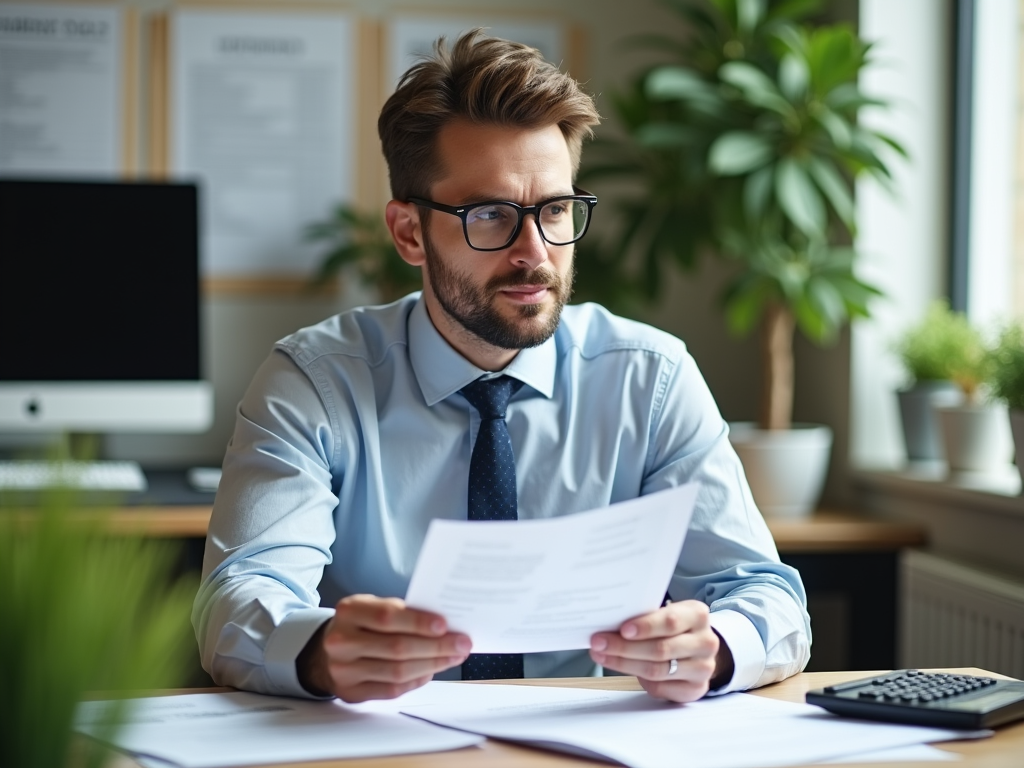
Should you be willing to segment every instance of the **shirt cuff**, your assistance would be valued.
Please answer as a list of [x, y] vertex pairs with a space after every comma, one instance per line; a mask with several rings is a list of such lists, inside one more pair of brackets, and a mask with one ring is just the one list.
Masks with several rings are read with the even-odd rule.
[[298, 679], [296, 667], [296, 659], [316, 630], [326, 621], [334, 616], [334, 610], [329, 608], [299, 609], [288, 614], [271, 634], [265, 647], [264, 656], [264, 669], [272, 690], [268, 693], [306, 698], [323, 698], [328, 699], [333, 697], [315, 697], [302, 686]]
[[754, 686], [763, 673], [766, 662], [766, 651], [760, 635], [754, 625], [748, 617], [736, 610], [725, 609], [711, 612], [709, 623], [727, 644], [733, 657], [734, 669], [732, 677], [727, 683], [709, 693], [710, 696], [721, 695], [729, 692], [746, 690]]

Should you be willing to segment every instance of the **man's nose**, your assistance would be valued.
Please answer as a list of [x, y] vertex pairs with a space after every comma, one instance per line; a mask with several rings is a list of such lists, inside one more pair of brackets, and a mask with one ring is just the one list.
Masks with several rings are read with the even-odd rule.
[[522, 268], [535, 269], [548, 260], [549, 255], [546, 242], [541, 235], [535, 214], [527, 214], [524, 218], [522, 227], [520, 232], [509, 248], [509, 259], [515, 266]]

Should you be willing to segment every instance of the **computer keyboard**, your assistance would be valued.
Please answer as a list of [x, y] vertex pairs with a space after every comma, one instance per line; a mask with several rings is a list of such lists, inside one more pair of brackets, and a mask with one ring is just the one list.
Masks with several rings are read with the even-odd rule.
[[947, 728], [977, 729], [994, 727], [1003, 723], [1024, 718], [1024, 682], [961, 674], [924, 672], [917, 670], [899, 670], [889, 674], [838, 684], [806, 692], [806, 701], [840, 715]]
[[56, 462], [15, 460], [11, 461], [0, 461], [0, 490], [38, 491], [58, 487], [63, 487], [86, 491], [127, 492], [141, 492], [147, 490], [147, 481], [139, 465], [132, 461], [86, 461]]

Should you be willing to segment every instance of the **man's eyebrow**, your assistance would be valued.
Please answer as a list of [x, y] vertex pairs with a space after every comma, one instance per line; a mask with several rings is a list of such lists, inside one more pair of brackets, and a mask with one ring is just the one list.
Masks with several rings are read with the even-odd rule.
[[533, 201], [526, 203], [521, 203], [506, 196], [485, 191], [476, 191], [465, 196], [454, 205], [458, 206], [469, 205], [484, 202], [511, 202], [526, 206], [533, 205], [540, 202], [560, 197], [571, 196], [575, 194], [574, 189], [570, 188], [567, 190], [549, 192]]

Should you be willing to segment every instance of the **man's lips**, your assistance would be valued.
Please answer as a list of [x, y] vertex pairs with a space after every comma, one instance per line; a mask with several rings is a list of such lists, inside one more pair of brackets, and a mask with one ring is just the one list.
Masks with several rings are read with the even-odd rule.
[[537, 303], [543, 300], [549, 290], [550, 286], [543, 284], [533, 284], [529, 285], [518, 285], [501, 288], [500, 292], [504, 294], [512, 300], [524, 303]]

